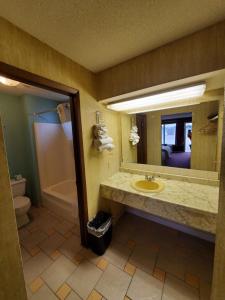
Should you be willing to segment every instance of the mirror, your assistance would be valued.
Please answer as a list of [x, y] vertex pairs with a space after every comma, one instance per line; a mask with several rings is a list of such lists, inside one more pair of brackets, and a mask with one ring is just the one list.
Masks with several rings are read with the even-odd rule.
[[185, 106], [159, 110], [155, 111], [147, 111], [143, 113], [131, 114], [121, 113], [122, 158], [123, 162], [155, 165], [180, 168], [213, 171], [218, 171], [220, 164], [220, 153], [222, 138], [222, 133], [223, 101], [221, 97], [221, 100], [209, 101], [204, 101], [194, 105]]

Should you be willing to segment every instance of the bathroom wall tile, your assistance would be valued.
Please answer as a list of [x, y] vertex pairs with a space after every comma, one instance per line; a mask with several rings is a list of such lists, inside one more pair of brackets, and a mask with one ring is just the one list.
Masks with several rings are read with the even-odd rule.
[[25, 263], [23, 267], [25, 280], [26, 282], [30, 283], [36, 278], [46, 269], [51, 265], [53, 261], [46, 255], [43, 253], [41, 252], [35, 256], [31, 258]]
[[147, 299], [150, 300], [161, 300], [162, 295], [163, 283], [150, 275], [138, 269], [137, 269], [134, 275], [128, 290], [127, 295], [129, 297], [133, 300]]
[[80, 240], [77, 236], [73, 235], [68, 239], [60, 246], [59, 250], [66, 256], [71, 259], [73, 259], [75, 257], [76, 253], [78, 253], [82, 248], [80, 241]]
[[104, 273], [99, 281], [96, 286], [96, 290], [101, 294], [107, 299], [114, 300], [123, 300], [131, 280], [131, 278], [129, 275], [122, 271], [118, 268], [110, 264]]
[[31, 299], [34, 300], [45, 300], [43, 299], [50, 300], [58, 300], [58, 299], [54, 293], [45, 285], [43, 285], [32, 297]]
[[108, 249], [106, 251], [104, 255], [105, 258], [110, 262], [116, 266], [122, 269], [124, 269], [126, 263], [128, 259], [131, 252], [131, 249], [130, 249], [122, 244], [120, 244], [122, 243], [112, 242]]
[[87, 261], [83, 261], [75, 270], [72, 274], [67, 281], [67, 282], [72, 288], [81, 298], [86, 299], [93, 289], [102, 274], [102, 271], [94, 265]]
[[50, 255], [61, 246], [64, 241], [66, 241], [66, 240], [63, 236], [56, 232], [55, 233], [39, 244], [39, 246], [46, 254]]
[[76, 268], [76, 265], [69, 260], [69, 259], [62, 255], [42, 273], [41, 276], [51, 289], [56, 292], [59, 288], [64, 282], [72, 273]]
[[186, 284], [182, 281], [172, 276], [167, 274], [164, 287], [163, 292], [162, 300], [199, 300], [199, 295], [197, 289], [191, 287]]
[[157, 251], [156, 251], [153, 249], [143, 246], [141, 246], [137, 245], [134, 250], [129, 259], [129, 262], [140, 269], [150, 274], [152, 274], [155, 264], [157, 255]]

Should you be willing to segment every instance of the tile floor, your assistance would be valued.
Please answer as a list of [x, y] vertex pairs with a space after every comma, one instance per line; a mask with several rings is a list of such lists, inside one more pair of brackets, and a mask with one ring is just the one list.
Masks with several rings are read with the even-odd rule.
[[103, 256], [99, 257], [80, 245], [79, 227], [56, 216], [45, 208], [32, 208], [33, 221], [25, 227], [19, 230], [19, 234], [28, 299], [37, 300], [51, 300], [56, 299], [79, 300], [83, 299], [94, 300], [190, 300], [198, 299], [203, 300], [210, 300], [210, 294], [214, 248], [212, 244], [160, 225], [129, 214], [125, 214], [114, 229], [113, 240], [109, 248]]

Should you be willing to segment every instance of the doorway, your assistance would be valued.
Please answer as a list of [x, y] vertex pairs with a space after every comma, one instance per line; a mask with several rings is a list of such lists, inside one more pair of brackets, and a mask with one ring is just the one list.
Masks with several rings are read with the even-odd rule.
[[87, 201], [84, 162], [83, 143], [82, 136], [81, 117], [80, 104], [79, 91], [75, 89], [50, 80], [31, 73], [17, 68], [4, 63], [0, 63], [0, 75], [13, 80], [36, 87], [40, 88], [68, 96], [70, 105], [71, 113], [72, 135], [73, 144], [73, 148], [75, 163], [75, 168], [77, 191], [78, 206], [80, 227], [80, 236], [82, 246], [87, 246], [87, 233], [86, 226], [88, 219]]

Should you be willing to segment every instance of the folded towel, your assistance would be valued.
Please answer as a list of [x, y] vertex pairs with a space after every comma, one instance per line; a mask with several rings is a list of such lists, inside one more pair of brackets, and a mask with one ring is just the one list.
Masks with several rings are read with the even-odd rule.
[[95, 145], [96, 144], [98, 146], [100, 146], [106, 144], [112, 144], [113, 143], [113, 139], [112, 138], [107, 136], [107, 137], [96, 139]]
[[110, 144], [105, 144], [101, 146], [98, 147], [98, 151], [102, 152], [104, 150], [112, 151], [115, 147], [113, 144], [109, 143]]

